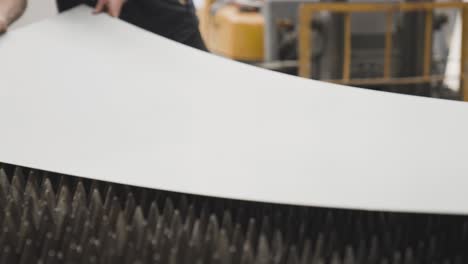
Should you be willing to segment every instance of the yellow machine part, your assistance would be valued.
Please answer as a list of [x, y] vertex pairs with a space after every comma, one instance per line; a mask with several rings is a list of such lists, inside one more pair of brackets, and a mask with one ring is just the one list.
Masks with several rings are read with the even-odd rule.
[[208, 48], [211, 52], [236, 60], [251, 62], [262, 61], [264, 57], [264, 42], [263, 38], [264, 26], [264, 19], [260, 12], [242, 12], [238, 6], [231, 4], [221, 7], [213, 16], [210, 11], [211, 6], [206, 4], [199, 12], [201, 33]]

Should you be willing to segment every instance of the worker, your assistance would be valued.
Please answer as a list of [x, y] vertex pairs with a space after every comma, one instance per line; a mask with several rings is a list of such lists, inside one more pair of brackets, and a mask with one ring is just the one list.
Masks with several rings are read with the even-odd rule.
[[[195, 9], [192, 0], [93, 0], [57, 0], [57, 5], [60, 12], [67, 10], [81, 4], [85, 4], [94, 7], [94, 13], [107, 12], [110, 16], [119, 18], [144, 29], [165, 37], [201, 50], [206, 50], [198, 28], [198, 20], [195, 13]], [[6, 31], [8, 26], [10, 25], [21, 16], [26, 8], [27, 0], [0, 0], [0, 34]]]

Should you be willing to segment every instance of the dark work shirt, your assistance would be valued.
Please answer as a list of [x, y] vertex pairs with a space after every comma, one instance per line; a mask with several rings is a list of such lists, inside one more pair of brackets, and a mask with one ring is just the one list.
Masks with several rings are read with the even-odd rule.
[[[192, 0], [129, 0], [123, 5], [120, 17], [121, 19], [151, 32], [199, 49], [206, 50], [205, 46], [201, 38], [198, 28], [198, 20], [195, 13], [195, 9]], [[59, 11], [64, 11], [74, 7], [80, 4], [86, 4], [90, 6], [95, 6], [96, 0], [57, 0]]]

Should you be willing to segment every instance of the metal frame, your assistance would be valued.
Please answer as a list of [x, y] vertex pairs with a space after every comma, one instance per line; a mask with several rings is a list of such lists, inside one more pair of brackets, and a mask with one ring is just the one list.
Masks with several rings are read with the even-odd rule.
[[262, 9], [262, 13], [264, 18], [265, 23], [264, 36], [264, 58], [265, 62], [270, 63], [272, 62], [277, 63], [279, 60], [278, 48], [279, 49], [277, 26], [277, 22], [279, 18], [283, 18], [290, 19], [294, 24], [298, 23], [297, 11], [301, 4], [308, 3], [316, 3], [321, 0], [265, 0], [264, 5]]
[[[310, 22], [315, 12], [325, 11], [344, 14], [344, 51], [342, 79], [338, 80], [329, 80], [327, 81], [338, 83], [354, 85], [394, 85], [424, 83], [428, 83], [435, 81], [443, 80], [445, 76], [437, 76], [431, 75], [432, 38], [433, 9], [457, 9], [461, 11], [462, 23], [462, 37], [461, 70], [459, 78], [461, 83], [461, 89], [464, 101], [468, 101], [468, 80], [468, 61], [468, 3], [460, 2], [434, 2], [414, 3], [402, 2], [400, 3], [306, 3], [301, 5], [299, 11], [299, 75], [303, 77], [310, 78], [312, 65], [311, 60], [312, 44], [311, 37]], [[382, 12], [387, 14], [386, 23], [384, 73], [381, 78], [355, 79], [350, 79], [351, 55], [351, 13], [361, 13], [364, 12]], [[399, 12], [414, 12], [417, 11], [426, 11], [425, 22], [423, 68], [422, 76], [408, 77], [401, 78], [391, 77], [391, 57], [393, 37], [392, 34], [392, 28], [394, 13]]]

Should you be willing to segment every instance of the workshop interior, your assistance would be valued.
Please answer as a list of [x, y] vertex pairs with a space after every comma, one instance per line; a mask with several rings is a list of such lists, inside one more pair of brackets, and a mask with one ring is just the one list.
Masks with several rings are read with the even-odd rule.
[[[31, 167], [26, 164], [8, 164], [0, 159], [0, 264], [119, 263], [208, 264], [468, 264], [468, 216], [462, 213], [406, 212], [272, 203], [261, 201], [231, 199], [200, 194], [182, 193], [108, 182]], [[201, 35], [210, 53], [232, 60], [279, 73], [341, 85], [343, 89], [362, 89], [455, 101], [468, 101], [468, 1], [376, 1], [264, 0], [200, 0], [195, 2]], [[53, 6], [42, 6], [38, 0], [31, 3], [25, 17], [12, 30], [18, 30], [55, 13]]]
[[463, 52], [461, 43], [468, 33], [462, 30], [461, 21], [466, 14], [460, 12], [466, 4], [462, 2], [453, 2], [449, 8], [443, 6], [448, 3], [433, 1], [347, 1], [261, 0], [205, 0], [199, 11], [203, 36], [210, 50], [223, 56], [273, 70], [314, 79], [384, 91], [457, 100], [463, 100], [460, 69]]

